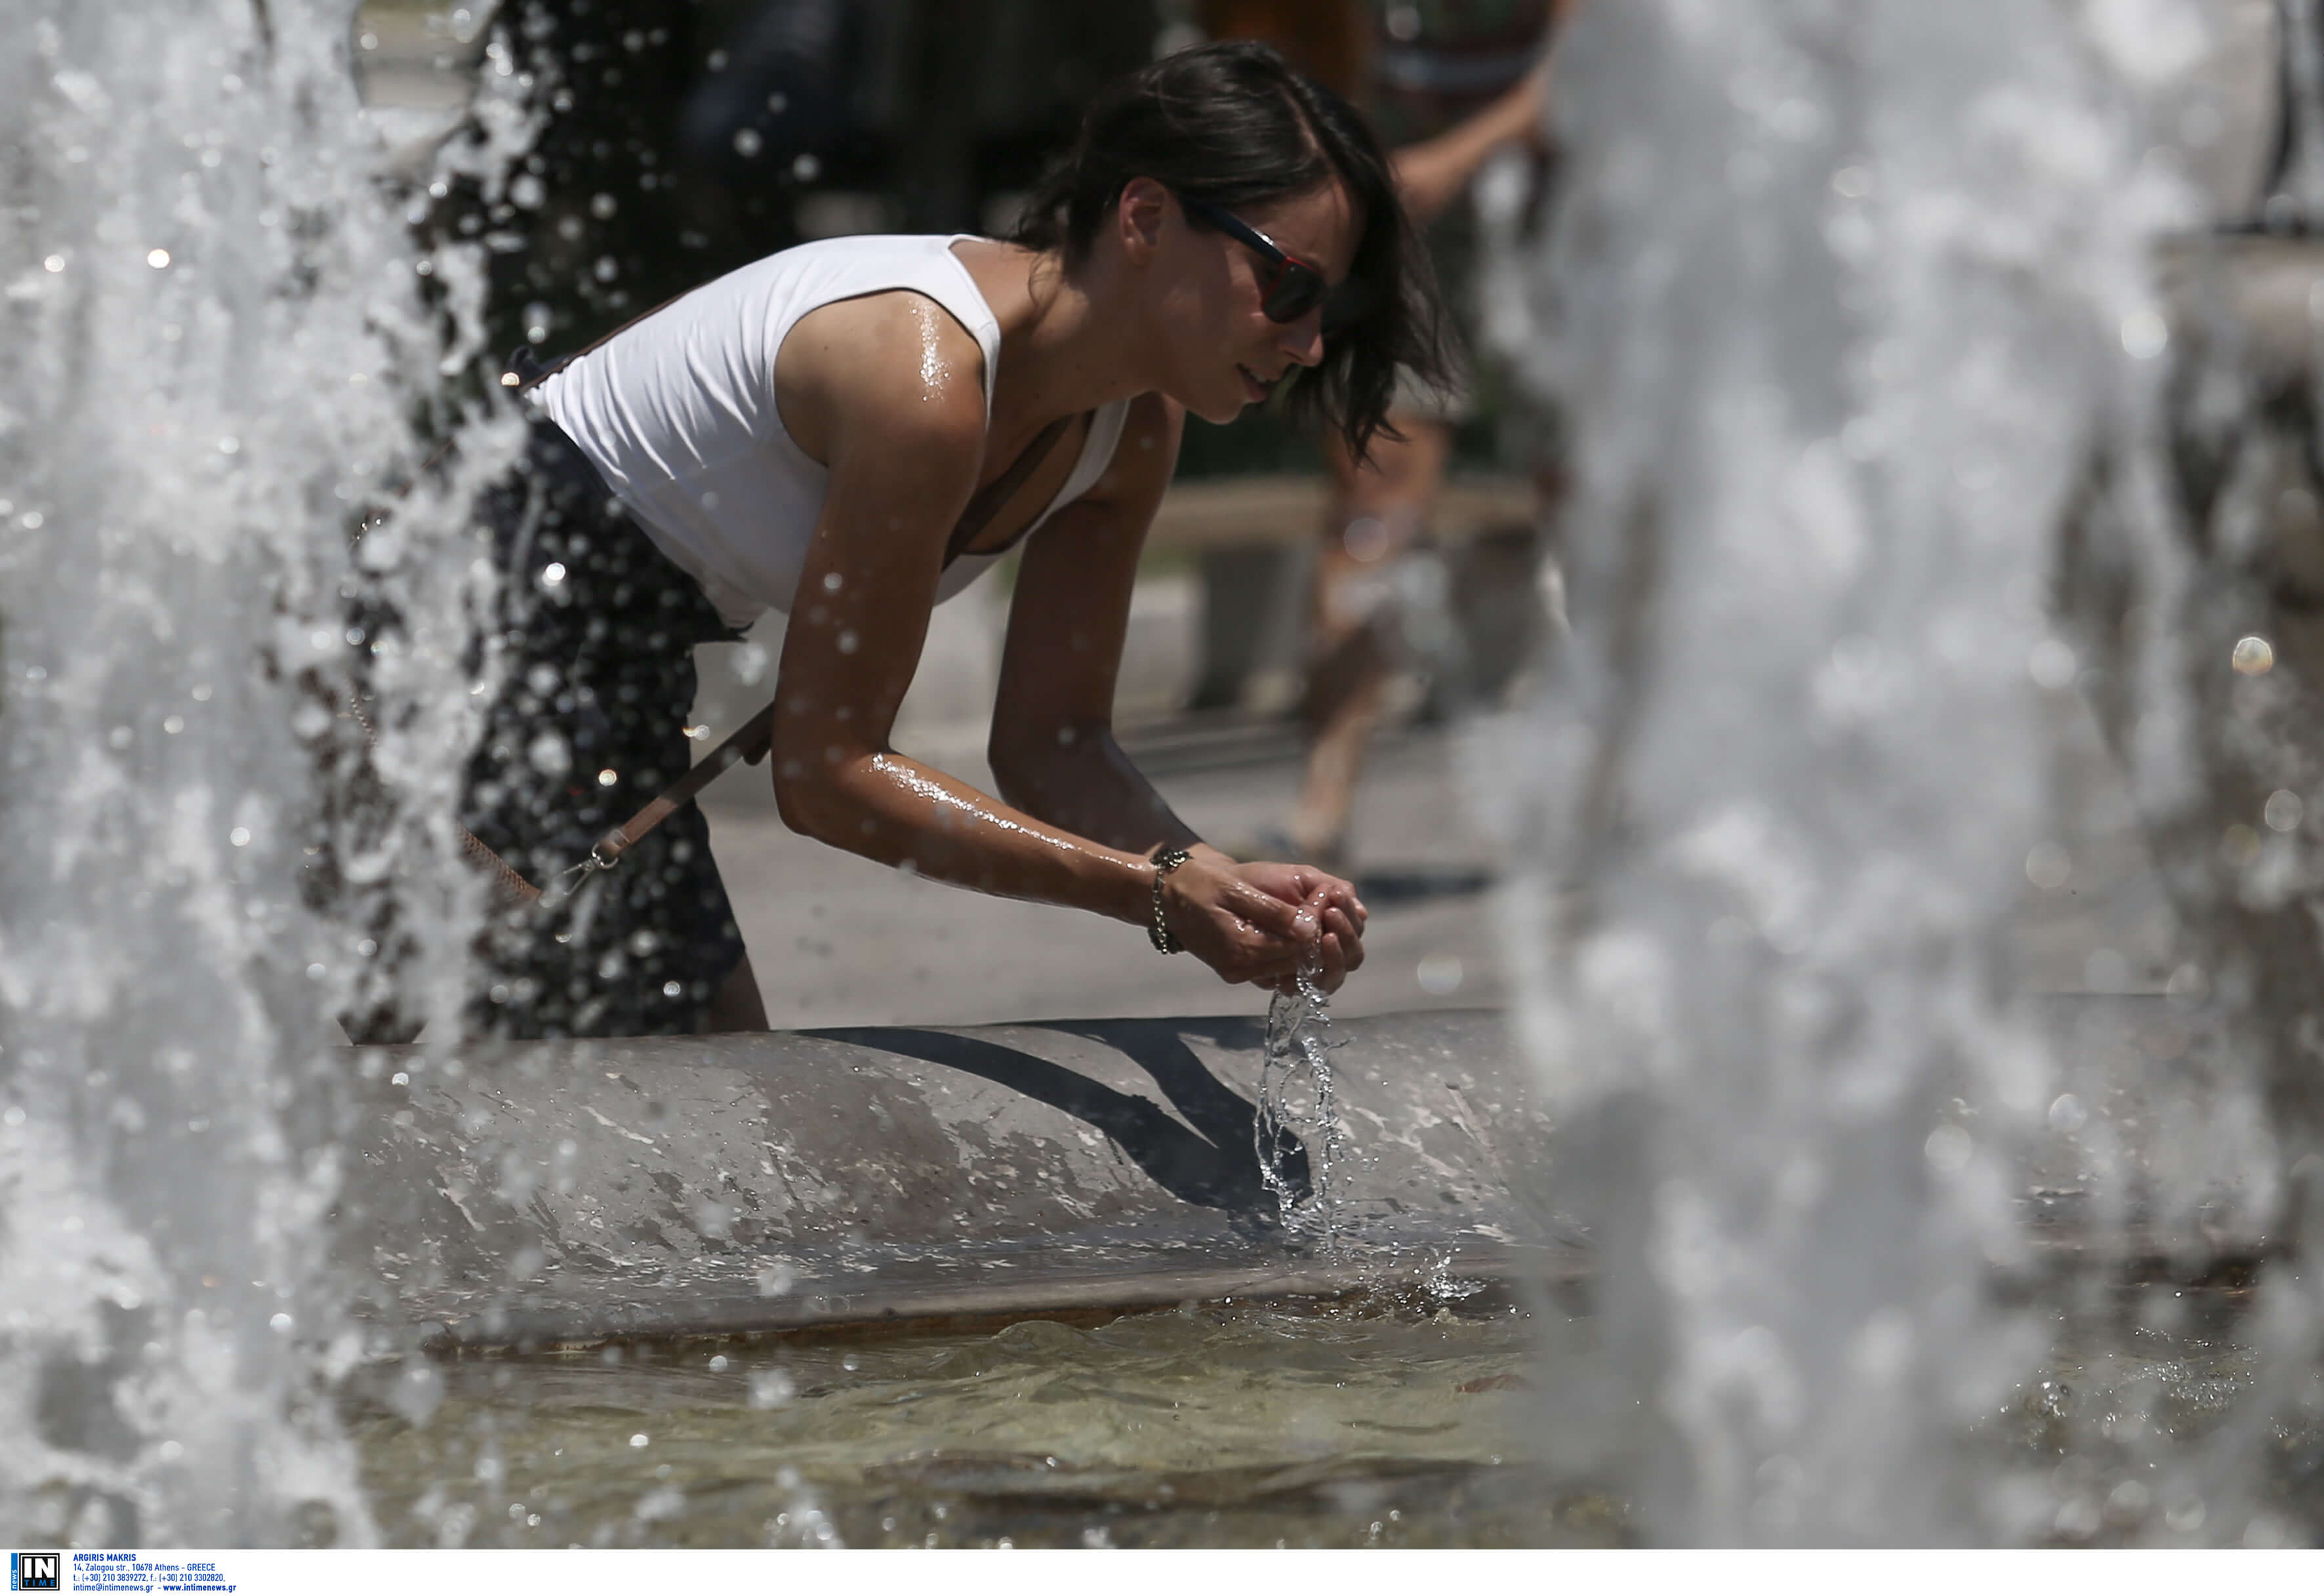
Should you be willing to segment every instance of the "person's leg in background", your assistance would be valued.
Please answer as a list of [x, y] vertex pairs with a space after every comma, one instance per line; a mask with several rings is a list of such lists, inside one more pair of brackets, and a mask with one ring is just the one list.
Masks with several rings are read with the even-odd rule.
[[1309, 669], [1302, 710], [1310, 738], [1300, 797], [1289, 827], [1289, 840], [1300, 856], [1332, 869], [1343, 862], [1356, 785], [1404, 648], [1393, 569], [1424, 532], [1444, 478], [1453, 437], [1448, 422], [1397, 414], [1390, 421], [1402, 438], [1377, 438], [1360, 466], [1336, 443], [1329, 451], [1333, 484], [1313, 589]]

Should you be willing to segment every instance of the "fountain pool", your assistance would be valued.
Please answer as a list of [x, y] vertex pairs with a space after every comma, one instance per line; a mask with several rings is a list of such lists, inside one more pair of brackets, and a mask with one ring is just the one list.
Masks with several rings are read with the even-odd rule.
[[[1505, 263], [1530, 291], [1529, 371], [1576, 407], [1572, 643], [1543, 700], [1481, 730], [1476, 768], [1519, 867], [1504, 895], [1523, 1058], [1479, 1016], [1411, 1017], [1340, 1027], [1333, 1222], [1290, 1235], [1254, 1152], [1261, 1036], [1249, 1020], [1066, 1025], [479, 1050], [447, 1040], [476, 900], [444, 817], [480, 683], [469, 631], [484, 594], [465, 506], [514, 430], [476, 383], [484, 238], [417, 242], [432, 191], [471, 180], [489, 217], [524, 132], [525, 61], [477, 26], [482, 140], [393, 161], [354, 100], [346, 5], [0, 0], [15, 51], [0, 72], [0, 805], [22, 845], [0, 856], [0, 1523], [60, 1544], [1606, 1544], [1751, 1541], [2291, 1544], [2324, 1537], [2315, 1288], [2288, 1248], [2318, 1182], [2303, 1063], [2313, 957], [2295, 940], [2323, 798], [2284, 725], [2306, 654], [2291, 539], [2321, 524], [2297, 465], [2297, 386], [2254, 387], [2248, 348], [2304, 348], [2323, 299], [2298, 237], [2268, 241], [2270, 333], [2225, 293], [2158, 291], [2157, 241], [2199, 239], [2236, 96], [2173, 95], [2253, 32], [2251, 5], [2154, 0], [1585, 6], [1557, 92], [1571, 183], [1546, 252]], [[2023, 896], [2088, 884], [2044, 763], [2076, 694], [2098, 703], [2193, 951], [2144, 990], [2111, 945], [2072, 1004], [2029, 1003], [2005, 949]], [[405, 934], [436, 1039], [402, 1050], [341, 1047], [328, 1022], [372, 990], [386, 926]], [[364, 672], [380, 697], [382, 812], [350, 813], [315, 778], [347, 737], [315, 693]], [[2214, 535], [2172, 474], [2224, 439], [2244, 449]], [[2069, 526], [2104, 598], [2078, 632], [2053, 589]], [[300, 890], [327, 848], [348, 897]], [[356, 540], [358, 513], [395, 494], [393, 522]]]

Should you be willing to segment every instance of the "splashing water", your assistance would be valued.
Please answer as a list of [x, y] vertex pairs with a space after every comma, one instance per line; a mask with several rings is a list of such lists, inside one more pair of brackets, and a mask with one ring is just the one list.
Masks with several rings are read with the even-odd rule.
[[[392, 898], [426, 953], [404, 980], [437, 1014], [455, 1011], [454, 971], [477, 892], [452, 864], [451, 798], [475, 702], [461, 650], [482, 586], [462, 507], [513, 441], [444, 391], [474, 355], [482, 252], [415, 249], [346, 72], [344, 4], [0, 0], [0, 266], [6, 337], [0, 339], [1, 806], [10, 843], [0, 863], [0, 1410], [12, 1441], [0, 1465], [0, 1517], [28, 1535], [98, 1544], [361, 1541], [372, 1533], [327, 1388], [362, 1352], [323, 1243], [354, 1056], [336, 1046], [330, 1016], [361, 1001], [377, 941], [318, 912], [300, 872], [334, 856], [343, 889]], [[381, 714], [377, 787], [394, 801], [351, 828], [317, 776], [351, 729], [328, 711], [359, 654]], [[355, 514], [395, 484], [409, 486], [393, 525], [350, 556]], [[465, 430], [460, 460], [423, 479], [420, 461], [456, 427]]]
[[[2043, 1482], [1959, 1466], [1961, 1435], [2042, 1351], [2041, 1329], [1990, 1300], [1985, 1276], [2017, 1245], [2006, 1206], [2010, 1173], [2048, 1095], [2045, 1047], [2010, 1011], [1997, 938], [2044, 816], [2046, 734], [2027, 660], [2046, 641], [2045, 585], [2058, 530], [2091, 453], [2135, 438], [2153, 408], [2163, 329], [2147, 278], [2148, 244], [2188, 216], [2183, 187], [2150, 148], [2123, 86], [2138, 73], [2105, 5], [1649, 0], [1582, 9], [1550, 98], [1572, 159], [1554, 235], [1528, 272], [1546, 339], [1531, 352], [1531, 378], [1570, 400], [1581, 480], [1570, 528], [1573, 638], [1556, 682], [1479, 784], [1519, 847], [1508, 930], [1526, 973], [1518, 1019], [1564, 1123], [1554, 1164], [1561, 1204], [1589, 1225], [1600, 1263], [1597, 1374], [1552, 1393], [1549, 1434], [1568, 1462], [1629, 1481], [1648, 1534], [1669, 1542], [1933, 1543], [2023, 1536], [2045, 1519]], [[1974, 1130], [1934, 1134], [1952, 1103]]]
[[1287, 1232], [1330, 1245], [1340, 1236], [1340, 1206], [1348, 1167], [1349, 1139], [1339, 1109], [1331, 1053], [1329, 997], [1320, 983], [1320, 965], [1300, 970], [1294, 988], [1273, 994], [1267, 1017], [1253, 1138], [1262, 1182], [1275, 1196]]

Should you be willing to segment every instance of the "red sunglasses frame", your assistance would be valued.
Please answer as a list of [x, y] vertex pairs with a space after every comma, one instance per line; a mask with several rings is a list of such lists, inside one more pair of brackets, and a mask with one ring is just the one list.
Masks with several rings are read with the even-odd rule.
[[1349, 283], [1333, 288], [1321, 266], [1288, 252], [1222, 206], [1204, 200], [1182, 200], [1183, 208], [1191, 216], [1220, 230], [1257, 253], [1268, 263], [1268, 272], [1262, 281], [1262, 310], [1269, 319], [1282, 324], [1294, 323], [1317, 309], [1325, 309], [1327, 323], [1332, 323], [1333, 300], [1346, 298]]

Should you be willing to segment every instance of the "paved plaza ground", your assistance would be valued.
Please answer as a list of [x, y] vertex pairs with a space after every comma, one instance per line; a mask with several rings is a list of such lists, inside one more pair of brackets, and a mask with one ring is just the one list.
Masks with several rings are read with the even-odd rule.
[[[706, 797], [715, 847], [750, 946], [772, 1023], [779, 1028], [871, 1023], [975, 1023], [1014, 1019], [1259, 1012], [1265, 999], [1252, 989], [1224, 986], [1192, 958], [1155, 955], [1139, 928], [1056, 908], [1003, 900], [908, 877], [790, 833], [776, 814], [767, 771], [745, 767], [722, 780]], [[1366, 774], [1355, 815], [1352, 872], [1372, 910], [1366, 964], [1341, 993], [1335, 1010], [1349, 1015], [1504, 1003], [1510, 990], [1498, 945], [1494, 880], [1500, 863], [1459, 775], [1460, 729], [1419, 725], [1385, 735]], [[2070, 698], [2057, 703], [2059, 816], [2051, 837], [2071, 864], [2062, 884], [2026, 885], [2008, 937], [2010, 972], [2024, 991], [2049, 993], [2158, 992], [2175, 964], [2175, 924], [2113, 762], [2084, 709]], [[1289, 724], [1245, 723], [1218, 733], [1182, 720], [1126, 733], [1124, 740], [1185, 819], [1231, 850], [1286, 816], [1298, 781], [1298, 732]], [[933, 763], [981, 787], [989, 781], [972, 729], [924, 750]]]

